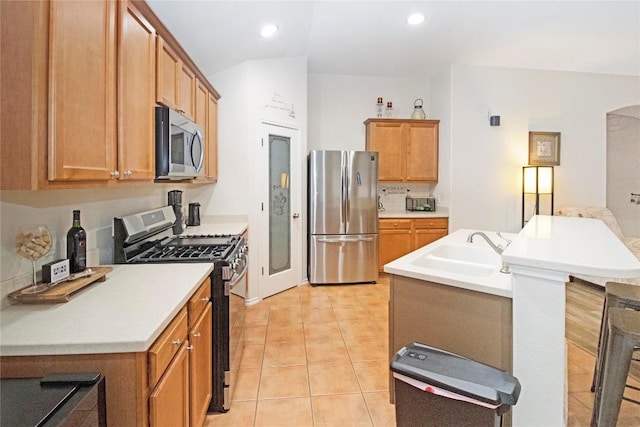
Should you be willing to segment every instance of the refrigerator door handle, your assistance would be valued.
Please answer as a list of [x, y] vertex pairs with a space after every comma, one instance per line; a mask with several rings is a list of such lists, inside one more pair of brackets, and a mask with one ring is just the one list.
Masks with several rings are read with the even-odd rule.
[[348, 239], [350, 238], [345, 239], [345, 238], [340, 239], [324, 238], [319, 239], [316, 241], [323, 243], [336, 243], [351, 242], [362, 241], [369, 242], [367, 241], [372, 241], [375, 239], [372, 237], [365, 237], [363, 238], [356, 238]]
[[345, 234], [347, 231], [347, 226], [349, 218], [350, 211], [349, 206], [349, 161], [350, 161], [348, 152], [343, 152], [342, 161], [342, 178], [343, 198], [342, 202], [343, 222], [343, 227]]

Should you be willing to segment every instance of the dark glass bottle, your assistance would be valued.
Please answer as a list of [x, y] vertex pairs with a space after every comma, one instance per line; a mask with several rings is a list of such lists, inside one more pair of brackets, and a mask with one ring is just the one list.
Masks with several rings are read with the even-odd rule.
[[69, 259], [70, 269], [70, 273], [76, 273], [84, 271], [86, 268], [86, 231], [81, 227], [80, 220], [80, 210], [73, 210], [73, 223], [67, 234], [67, 258]]

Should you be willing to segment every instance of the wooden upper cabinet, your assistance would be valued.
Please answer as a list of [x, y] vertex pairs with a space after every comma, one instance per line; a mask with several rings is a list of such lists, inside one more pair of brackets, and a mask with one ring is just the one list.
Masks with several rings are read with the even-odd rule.
[[121, 7], [121, 15], [119, 28], [118, 71], [118, 166], [120, 179], [149, 180], [155, 178], [155, 103], [156, 87], [155, 83], [156, 69], [156, 37], [155, 30], [151, 25], [130, 2], [122, 2]]
[[207, 128], [208, 106], [208, 90], [201, 80], [196, 79], [195, 92], [195, 114], [194, 112], [195, 119], [195, 123], [202, 129], [203, 133], [203, 137], [206, 146], [207, 134]]
[[379, 152], [379, 181], [404, 182], [438, 182], [438, 120], [373, 119], [369, 119], [365, 122], [366, 128], [366, 150]]
[[[46, 1], [0, 1], [0, 74], [1, 139], [0, 184], [1, 190], [30, 190], [116, 186], [131, 180], [152, 181], [155, 176], [155, 102], [177, 109], [193, 120], [198, 112], [207, 143], [217, 146], [217, 130], [210, 127], [210, 116], [217, 115], [217, 101], [220, 96], [158, 18], [145, 1], [118, 0], [71, 1], [50, 0]], [[207, 111], [196, 111], [196, 82], [200, 79], [198, 101]], [[216, 158], [217, 153], [207, 149], [207, 158]], [[218, 174], [213, 162], [212, 174]], [[215, 107], [209, 111], [212, 98]]]
[[379, 152], [378, 171], [378, 177], [380, 181], [402, 181], [405, 158], [405, 150], [402, 144], [403, 136], [403, 127], [401, 122], [372, 122], [367, 127], [367, 150]]
[[216, 181], [218, 168], [217, 161], [218, 156], [217, 137], [217, 94], [209, 92], [207, 88], [200, 79], [196, 79], [195, 104], [195, 122], [203, 130], [205, 173], [203, 178], [198, 178], [197, 181]]
[[215, 94], [209, 93], [208, 97], [207, 120], [206, 143], [207, 150], [206, 152], [205, 175], [209, 180], [217, 181], [218, 177], [218, 99]]
[[182, 114], [190, 119], [195, 121], [195, 104], [197, 80], [194, 72], [182, 62], [181, 63], [179, 77], [180, 79], [179, 86], [178, 109]]
[[85, 2], [51, 1], [49, 13], [49, 82], [48, 105], [48, 180], [108, 180], [116, 169], [116, 21], [117, 1]]
[[438, 182], [438, 123], [420, 121], [407, 124], [407, 146], [406, 181], [423, 181]]
[[171, 108], [178, 110], [178, 100], [180, 92], [179, 88], [181, 73], [181, 61], [178, 55], [164, 40], [159, 34], [157, 37], [157, 60], [156, 101]]
[[171, 47], [161, 36], [157, 36], [157, 83], [156, 88], [157, 92], [156, 99], [157, 102], [176, 110], [188, 118], [195, 121], [196, 88], [197, 84], [197, 80], [195, 72], [186, 64], [182, 60], [176, 50]]

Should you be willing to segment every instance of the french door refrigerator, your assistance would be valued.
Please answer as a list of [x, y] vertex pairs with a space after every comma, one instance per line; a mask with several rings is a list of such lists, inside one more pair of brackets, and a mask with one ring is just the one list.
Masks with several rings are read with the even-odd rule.
[[378, 274], [378, 214], [377, 191], [378, 169], [378, 153], [361, 151], [327, 151], [311, 150], [308, 157], [309, 216], [308, 221], [309, 234], [308, 239], [308, 274], [310, 284], [336, 284], [376, 282]]

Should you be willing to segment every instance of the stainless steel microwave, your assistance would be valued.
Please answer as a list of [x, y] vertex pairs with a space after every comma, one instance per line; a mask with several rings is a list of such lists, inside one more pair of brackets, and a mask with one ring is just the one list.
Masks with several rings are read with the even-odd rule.
[[181, 179], [197, 177], [204, 175], [204, 146], [202, 130], [192, 121], [173, 110], [167, 107], [156, 106], [156, 179]]

